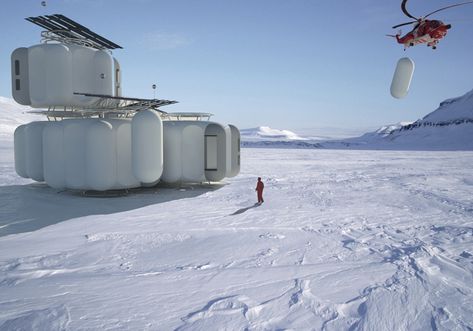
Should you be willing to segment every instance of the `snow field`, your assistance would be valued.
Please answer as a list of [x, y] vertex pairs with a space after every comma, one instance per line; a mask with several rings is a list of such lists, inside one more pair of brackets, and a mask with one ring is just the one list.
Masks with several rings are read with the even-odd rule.
[[[14, 176], [14, 169], [8, 157], [1, 158], [0, 190], [1, 204], [0, 245], [0, 329], [22, 329], [187, 330], [273, 330], [278, 329], [313, 330], [466, 330], [473, 328], [473, 182], [471, 175], [472, 152], [415, 152], [242, 149], [242, 174], [222, 185], [151, 189], [116, 198], [86, 198], [66, 192], [61, 193], [40, 184], [30, 184]], [[265, 203], [257, 207], [254, 189], [258, 175], [265, 181]], [[26, 230], [36, 231], [16, 234], [10, 233]], [[38, 225], [53, 224], [39, 229]]]

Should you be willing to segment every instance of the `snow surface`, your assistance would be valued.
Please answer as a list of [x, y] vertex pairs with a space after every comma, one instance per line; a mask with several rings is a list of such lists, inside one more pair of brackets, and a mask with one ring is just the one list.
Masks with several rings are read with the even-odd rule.
[[[471, 169], [473, 152], [451, 152], [266, 149], [242, 148], [242, 174], [221, 184], [172, 188], [152, 188], [136, 190], [127, 196], [95, 198], [82, 196], [73, 192], [59, 192], [44, 185], [19, 178], [14, 172], [12, 141], [1, 141], [0, 153], [0, 330], [297, 330], [473, 330], [473, 179]], [[257, 207], [254, 189], [257, 175], [265, 182], [265, 203]]]
[[[224, 330], [270, 330], [283, 329], [306, 330], [466, 330], [473, 328], [473, 186], [471, 174], [473, 153], [458, 152], [321, 151], [317, 150], [242, 149], [242, 174], [223, 185], [149, 189], [114, 198], [88, 198], [70, 193], [61, 193], [40, 184], [25, 184], [14, 175], [12, 161], [2, 162], [0, 181], [2, 232], [32, 230], [36, 231], [0, 237], [0, 329], [68, 330]], [[255, 207], [255, 179], [259, 174], [266, 183], [265, 204]]]

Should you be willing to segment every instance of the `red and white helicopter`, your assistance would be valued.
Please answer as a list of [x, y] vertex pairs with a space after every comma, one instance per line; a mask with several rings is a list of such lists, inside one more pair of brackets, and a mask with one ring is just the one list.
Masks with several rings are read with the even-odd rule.
[[417, 18], [409, 13], [406, 8], [407, 0], [403, 0], [401, 6], [403, 13], [410, 18], [414, 19], [414, 21], [404, 23], [393, 26], [393, 29], [406, 25], [415, 24], [413, 30], [401, 37], [401, 31], [395, 35], [387, 35], [396, 38], [397, 42], [404, 45], [404, 50], [415, 45], [426, 43], [428, 47], [435, 49], [440, 39], [446, 36], [447, 32], [451, 27], [451, 24], [446, 24], [439, 20], [431, 20], [425, 19], [435, 13], [451, 8], [459, 6], [473, 3], [473, 1], [469, 1], [448, 6], [442, 8], [434, 11], [422, 17]]

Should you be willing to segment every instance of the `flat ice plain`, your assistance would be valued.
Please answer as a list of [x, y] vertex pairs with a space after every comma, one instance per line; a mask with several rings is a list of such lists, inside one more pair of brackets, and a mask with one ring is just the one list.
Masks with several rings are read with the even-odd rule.
[[[0, 318], [0, 330], [32, 329], [41, 330], [282, 330], [473, 330], [473, 152], [432, 152], [266, 149], [242, 149], [242, 173], [223, 185], [141, 190], [125, 197], [107, 198], [87, 198], [64, 192], [60, 193], [40, 184], [31, 184], [15, 175], [9, 147], [4, 145], [0, 166]], [[266, 183], [264, 205], [256, 207], [254, 189], [257, 175]], [[25, 230], [35, 230], [27, 233], [10, 234]]]

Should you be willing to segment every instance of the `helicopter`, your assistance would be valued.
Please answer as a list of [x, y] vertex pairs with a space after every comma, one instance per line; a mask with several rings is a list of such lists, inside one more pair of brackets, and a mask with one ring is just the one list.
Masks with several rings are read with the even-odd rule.
[[410, 47], [420, 44], [425, 44], [435, 50], [439, 41], [446, 36], [448, 30], [452, 27], [451, 24], [446, 24], [439, 20], [430, 20], [426, 19], [433, 14], [450, 8], [473, 3], [473, 1], [469, 1], [451, 5], [436, 10], [422, 17], [416, 17], [412, 15], [407, 11], [406, 6], [408, 0], [403, 0], [401, 4], [401, 8], [404, 14], [410, 18], [414, 19], [414, 21], [399, 24], [392, 27], [394, 29], [406, 25], [415, 24], [413, 29], [408, 33], [401, 37], [402, 33], [401, 31], [395, 35], [386, 35], [388, 36], [396, 38], [397, 42], [404, 45], [404, 50]]

